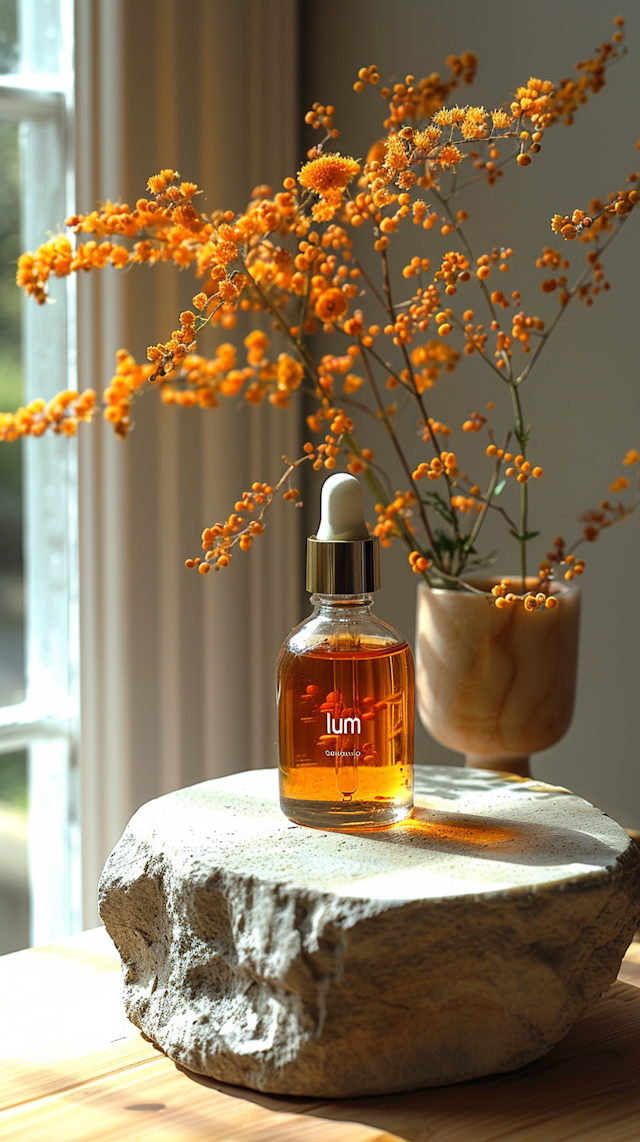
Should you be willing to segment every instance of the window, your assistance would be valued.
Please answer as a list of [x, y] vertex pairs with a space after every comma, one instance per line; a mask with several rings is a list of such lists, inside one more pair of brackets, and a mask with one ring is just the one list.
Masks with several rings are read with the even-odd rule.
[[[79, 927], [79, 886], [76, 737], [77, 723], [77, 458], [74, 443], [53, 437], [0, 444], [0, 953], [47, 941]], [[23, 305], [14, 281], [18, 250], [37, 246], [73, 208], [70, 133], [72, 118], [72, 9], [70, 0], [0, 0], [0, 407], [11, 410], [36, 396], [50, 397], [62, 389], [75, 387], [71, 316], [74, 312], [73, 283], [55, 282], [52, 306]]]
[[[29, 839], [31, 942], [42, 942], [79, 926], [78, 629], [82, 635], [82, 922], [97, 923], [96, 886], [103, 863], [132, 813], [145, 801], [170, 789], [273, 760], [273, 666], [284, 635], [299, 621], [301, 515], [275, 511], [260, 548], [212, 593], [182, 568], [206, 521], [217, 519], [253, 480], [278, 478], [282, 454], [298, 455], [301, 425], [272, 408], [193, 410], [193, 417], [163, 405], [151, 395], [140, 402], [133, 437], [123, 444], [101, 417], [78, 433], [78, 442], [49, 436], [22, 445], [25, 621], [25, 693], [0, 700], [0, 757], [21, 753], [23, 792], [9, 808], [12, 823], [18, 814]], [[68, 215], [110, 198], [136, 202], [152, 172], [171, 164], [206, 189], [206, 203], [242, 205], [259, 178], [276, 186], [296, 167], [297, 0], [278, 0], [252, 7], [251, 34], [247, 39], [246, 6], [229, 4], [222, 25], [210, 0], [195, 4], [193, 26], [185, 24], [181, 0], [167, 0], [150, 24], [145, 6], [86, 0], [57, 0], [0, 0], [0, 55], [13, 70], [0, 73], [0, 120], [17, 133], [20, 164], [21, 247], [33, 248]], [[23, 400], [69, 388], [104, 389], [113, 374], [115, 352], [122, 345], [143, 361], [147, 345], [163, 336], [193, 293], [190, 275], [148, 273], [83, 274], [78, 282], [54, 281], [55, 305], [25, 304], [22, 315]], [[169, 75], [156, 65], [168, 42], [181, 54], [198, 42], [186, 85], [182, 68]], [[240, 70], [252, 77], [240, 110], [219, 115]], [[2, 803], [16, 786], [15, 764], [6, 760], [8, 771]], [[71, 17], [75, 23], [75, 75], [71, 77]], [[233, 646], [233, 655], [221, 657], [220, 646]], [[29, 824], [25, 824], [25, 765]]]

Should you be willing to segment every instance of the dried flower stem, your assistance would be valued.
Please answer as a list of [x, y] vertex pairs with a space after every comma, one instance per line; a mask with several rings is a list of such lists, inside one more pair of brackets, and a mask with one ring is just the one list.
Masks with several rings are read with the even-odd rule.
[[435, 542], [419, 491], [413, 478], [412, 473], [391, 422], [387, 414], [375, 380], [366, 349], [361, 345], [362, 358], [370, 385], [379, 410], [379, 414], [395, 450], [417, 502], [423, 524], [434, 554], [434, 560], [439, 570], [442, 570], [438, 557]]

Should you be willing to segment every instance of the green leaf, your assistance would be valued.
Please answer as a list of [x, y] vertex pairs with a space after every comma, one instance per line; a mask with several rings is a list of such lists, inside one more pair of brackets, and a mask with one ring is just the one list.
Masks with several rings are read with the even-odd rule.
[[433, 510], [443, 518], [448, 525], [453, 525], [453, 518], [450, 507], [444, 499], [437, 492], [425, 492], [422, 497], [422, 502]]
[[466, 554], [477, 554], [475, 547], [469, 547], [470, 535], [461, 535], [457, 537], [450, 536], [441, 529], [436, 529], [435, 534], [435, 546], [439, 554], [446, 553], [452, 557], [457, 551], [461, 551]]
[[500, 495], [507, 483], [506, 478], [503, 478], [498, 484], [494, 490], [493, 495], [497, 497]]
[[444, 532], [440, 529], [436, 529], [435, 534], [435, 546], [440, 556], [445, 552], [451, 555], [455, 552], [455, 547], [454, 541]]
[[494, 551], [483, 558], [469, 560], [464, 570], [472, 570], [477, 571], [494, 566], [498, 560], [498, 552]]
[[469, 546], [470, 540], [470, 536], [461, 536], [456, 542], [455, 546], [461, 550], [468, 554], [477, 554], [477, 550], [473, 546]]
[[520, 537], [517, 531], [510, 531], [510, 533], [513, 538], [518, 540], [519, 544], [526, 544], [530, 539], [534, 539], [539, 535], [539, 531], [526, 531], [524, 535]]

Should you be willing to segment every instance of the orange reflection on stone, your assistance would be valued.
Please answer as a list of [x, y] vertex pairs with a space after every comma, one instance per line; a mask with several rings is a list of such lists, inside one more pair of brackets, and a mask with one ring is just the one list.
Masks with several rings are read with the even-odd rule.
[[393, 826], [393, 831], [405, 833], [425, 839], [446, 841], [475, 847], [504, 844], [522, 839], [521, 833], [516, 829], [503, 827], [493, 823], [484, 825], [450, 820], [433, 820], [427, 816], [424, 809], [416, 809], [413, 816]]

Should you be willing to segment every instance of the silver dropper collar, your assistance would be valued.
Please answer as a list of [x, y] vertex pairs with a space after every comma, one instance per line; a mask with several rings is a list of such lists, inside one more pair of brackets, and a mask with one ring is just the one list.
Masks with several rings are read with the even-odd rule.
[[364, 516], [364, 503], [362, 487], [356, 478], [346, 473], [336, 473], [326, 480], [322, 489], [321, 520], [317, 535], [307, 538], [306, 589], [313, 593], [334, 595], [363, 594], [380, 589], [379, 538], [369, 536]]
[[350, 594], [367, 594], [380, 588], [380, 572], [379, 541], [377, 537], [353, 541], [322, 541], [313, 536], [307, 539], [306, 590], [312, 593], [337, 595]]

